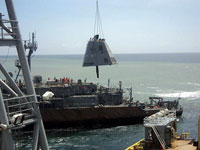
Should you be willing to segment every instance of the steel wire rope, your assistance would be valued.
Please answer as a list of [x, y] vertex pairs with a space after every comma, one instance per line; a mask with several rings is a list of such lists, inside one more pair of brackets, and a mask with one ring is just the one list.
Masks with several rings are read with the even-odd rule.
[[100, 14], [98, 3], [98, 0], [96, 2], [96, 13], [95, 17], [94, 30], [94, 35], [99, 34], [99, 36], [100, 38], [104, 38], [104, 36], [102, 24]]
[[104, 38], [102, 37], [104, 37], [103, 30], [102, 23], [100, 15], [99, 8], [98, 9], [98, 13], [99, 23], [99, 27], [100, 37]]

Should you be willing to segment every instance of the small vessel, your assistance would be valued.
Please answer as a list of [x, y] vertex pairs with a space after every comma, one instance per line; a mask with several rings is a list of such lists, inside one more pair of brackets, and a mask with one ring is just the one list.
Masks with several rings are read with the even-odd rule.
[[176, 116], [181, 116], [183, 112], [183, 108], [182, 107], [179, 103], [180, 98], [173, 100], [165, 100], [161, 97], [149, 97], [150, 103], [148, 103], [145, 105], [145, 109], [144, 109], [147, 113], [148, 117], [149, 116], [160, 111], [160, 110], [165, 109], [171, 110], [175, 110], [176, 114]]
[[162, 150], [160, 149], [167, 150], [184, 150], [182, 149], [189, 150], [195, 150], [198, 148], [197, 147], [193, 145], [197, 145], [197, 143], [194, 143], [194, 140], [188, 138], [189, 133], [182, 133], [179, 137], [177, 134], [177, 120], [175, 111], [171, 111], [167, 109], [166, 109], [159, 112], [148, 117], [144, 118], [144, 123], [145, 131], [144, 135], [145, 135], [144, 139], [142, 139], [129, 147], [125, 149], [128, 150]]

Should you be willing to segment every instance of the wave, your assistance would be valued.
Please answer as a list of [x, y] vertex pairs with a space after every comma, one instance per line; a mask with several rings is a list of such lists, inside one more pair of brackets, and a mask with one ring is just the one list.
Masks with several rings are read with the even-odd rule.
[[160, 87], [148, 87], [146, 88], [153, 89], [158, 89]]
[[189, 82], [186, 84], [191, 85], [200, 86], [200, 83], [193, 83]]
[[163, 91], [164, 90], [158, 89], [154, 91], [159, 92]]
[[200, 91], [194, 91], [192, 92], [185, 92], [171, 93], [156, 94], [156, 96], [165, 97], [176, 97], [179, 98], [177, 97], [184, 98], [194, 98], [192, 99], [196, 98], [200, 98]]
[[188, 82], [186, 83], [179, 83], [182, 85], [187, 85], [199, 87], [200, 85], [200, 83]]

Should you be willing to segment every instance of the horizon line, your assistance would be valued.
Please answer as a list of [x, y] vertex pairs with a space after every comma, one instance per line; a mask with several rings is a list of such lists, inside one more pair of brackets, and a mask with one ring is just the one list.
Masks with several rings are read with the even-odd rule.
[[[113, 53], [113, 55], [117, 55], [132, 54], [189, 54], [200, 53], [200, 52], [161, 52], [163, 53], [159, 52], [161, 53], [153, 52], [148, 52], [150, 53], [146, 52], [144, 53]], [[56, 54], [50, 53], [52, 54], [32, 54], [35, 55], [85, 55], [83, 53], [81, 54], [63, 54], [65, 53], [61, 54]], [[18, 56], [16, 55], [0, 55], [1, 56]]]

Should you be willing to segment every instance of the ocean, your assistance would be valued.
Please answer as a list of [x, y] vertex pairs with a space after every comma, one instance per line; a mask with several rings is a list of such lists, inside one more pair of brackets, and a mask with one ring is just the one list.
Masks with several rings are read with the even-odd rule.
[[[174, 99], [179, 97], [181, 98], [180, 103], [183, 107], [184, 111], [182, 116], [179, 118], [178, 127], [178, 132], [181, 133], [182, 131], [191, 133], [191, 138], [197, 138], [198, 134], [197, 130], [198, 120], [200, 113], [200, 53], [168, 53], [164, 54], [115, 54], [118, 63], [117, 65], [107, 66], [100, 66], [99, 70], [100, 74], [100, 78], [96, 79], [96, 72], [95, 67], [82, 67], [83, 55], [36, 55], [32, 57], [32, 70], [31, 72], [32, 76], [37, 75], [42, 75], [44, 81], [55, 78], [69, 77], [76, 81], [79, 79], [84, 80], [106, 86], [109, 78], [111, 87], [116, 87], [119, 85], [119, 81], [122, 81], [122, 87], [125, 91], [124, 95], [128, 96], [127, 88], [133, 87], [133, 93], [134, 101], [149, 102], [148, 98], [151, 96], [161, 96], [165, 99]], [[135, 124], [137, 125], [120, 126], [108, 128], [94, 129], [72, 129], [74, 128], [67, 129], [47, 130], [47, 136], [49, 144], [51, 150], [80, 150], [84, 149], [89, 150], [119, 150], [124, 149], [140, 139], [144, 136], [144, 129], [142, 124]], [[15, 75], [17, 74], [17, 70], [14, 65], [16, 59], [15, 56], [0, 56], [0, 61], [5, 66], [7, 70], [11, 72]], [[30, 148], [30, 136], [28, 133], [26, 138], [21, 138], [21, 141], [17, 144], [21, 144], [22, 149], [26, 149]], [[0, 77], [3, 78], [1, 73]]]

